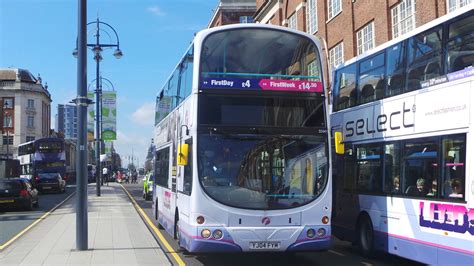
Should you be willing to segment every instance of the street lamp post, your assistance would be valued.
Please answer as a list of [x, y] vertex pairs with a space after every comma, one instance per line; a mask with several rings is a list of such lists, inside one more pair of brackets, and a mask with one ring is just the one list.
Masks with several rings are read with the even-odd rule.
[[[119, 60], [123, 55], [123, 54], [119, 47], [119, 38], [117, 33], [113, 27], [97, 18], [96, 22], [90, 22], [86, 25], [96, 24], [95, 38], [96, 42], [91, 44], [87, 43], [87, 47], [91, 48], [94, 53], [94, 59], [96, 62], [96, 74], [95, 107], [96, 111], [95, 116], [95, 131], [96, 153], [96, 195], [99, 196], [101, 195], [100, 190], [100, 186], [102, 178], [102, 171], [100, 159], [102, 138], [101, 137], [101, 109], [102, 91], [101, 87], [100, 66], [100, 62], [103, 58], [101, 54], [104, 48], [116, 48], [113, 54]], [[115, 35], [116, 39], [116, 43], [100, 43], [100, 32], [107, 32], [106, 29], [112, 30]], [[72, 52], [75, 57], [77, 54], [77, 49]], [[101, 26], [105, 26], [105, 29], [101, 28]]]
[[[6, 140], [7, 154], [7, 159], [9, 159], [9, 131], [10, 123], [11, 119], [9, 120], [6, 119], [7, 115], [7, 111], [5, 110], [4, 113], [4, 123], [7, 122], [6, 129], [5, 128], [5, 123], [4, 126], [4, 130], [6, 130], [7, 135]], [[9, 103], [5, 101], [4, 104], [4, 109], [9, 109], [7, 108], [9, 108], [8, 104]]]

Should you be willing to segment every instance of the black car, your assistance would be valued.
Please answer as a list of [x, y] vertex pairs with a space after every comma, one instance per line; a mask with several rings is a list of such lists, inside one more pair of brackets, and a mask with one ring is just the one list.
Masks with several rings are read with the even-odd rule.
[[61, 193], [65, 192], [66, 188], [66, 181], [63, 179], [59, 173], [39, 173], [37, 177], [36, 178], [36, 182], [38, 190], [43, 193], [46, 192], [56, 192]]
[[28, 180], [20, 178], [0, 178], [0, 208], [13, 208], [17, 207], [22, 208], [28, 210], [32, 210], [34, 206], [38, 207], [39, 203], [38, 192], [35, 188], [34, 189]]

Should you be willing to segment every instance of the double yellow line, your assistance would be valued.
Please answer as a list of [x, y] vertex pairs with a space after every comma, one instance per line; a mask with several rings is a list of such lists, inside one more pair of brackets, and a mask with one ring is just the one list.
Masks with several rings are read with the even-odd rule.
[[0, 251], [1, 251], [7, 247], [23, 235], [37, 224], [44, 219], [58, 208], [73, 196], [76, 192], [73, 192], [65, 199], [54, 207], [49, 211], [44, 214], [27, 227], [17, 234], [12, 238], [6, 242], [2, 245], [0, 245]]
[[122, 184], [120, 184], [120, 185], [132, 202], [135, 208], [140, 215], [148, 225], [158, 237], [161, 243], [165, 246], [166, 250], [170, 253], [178, 264], [180, 266], [184, 266], [185, 264], [178, 254], [172, 247], [159, 230], [150, 219], [146, 213], [144, 211], [138, 204], [136, 201]]

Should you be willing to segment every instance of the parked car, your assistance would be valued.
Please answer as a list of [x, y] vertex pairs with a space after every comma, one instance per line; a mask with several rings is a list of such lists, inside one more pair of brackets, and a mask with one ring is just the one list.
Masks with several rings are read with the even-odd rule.
[[59, 173], [39, 173], [37, 177], [36, 176], [37, 187], [39, 191], [43, 193], [46, 192], [51, 192], [55, 191], [56, 192], [61, 193], [65, 192], [66, 188], [66, 182], [61, 176]]
[[32, 187], [31, 183], [27, 180], [22, 178], [0, 178], [0, 208], [22, 208], [28, 210], [32, 210], [35, 205], [36, 208], [39, 204], [38, 191]]

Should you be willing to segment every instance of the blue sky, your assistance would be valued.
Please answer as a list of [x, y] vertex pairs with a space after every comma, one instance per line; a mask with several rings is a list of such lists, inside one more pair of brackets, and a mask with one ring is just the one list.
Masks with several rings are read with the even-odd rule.
[[[212, 10], [217, 6], [218, 0], [88, 0], [88, 22], [94, 21], [98, 18], [114, 27], [120, 37], [120, 47], [124, 54], [120, 60], [114, 59], [113, 49], [104, 51], [101, 66], [102, 76], [112, 81], [118, 96], [118, 139], [114, 144], [123, 159], [132, 154], [132, 149], [142, 165], [153, 134], [154, 100], [157, 93], [187, 48], [195, 32], [205, 28], [212, 16]], [[29, 69], [34, 75], [41, 74], [43, 82], [47, 82], [52, 96], [52, 109], [53, 123], [57, 108], [57, 104], [65, 104], [77, 96], [77, 61], [71, 54], [75, 46], [77, 32], [78, 0], [0, 0], [0, 68], [11, 67]], [[91, 51], [88, 53], [88, 84], [95, 79], [95, 62]], [[103, 38], [100, 42], [109, 42], [108, 38]], [[92, 32], [87, 38], [93, 39]]]

